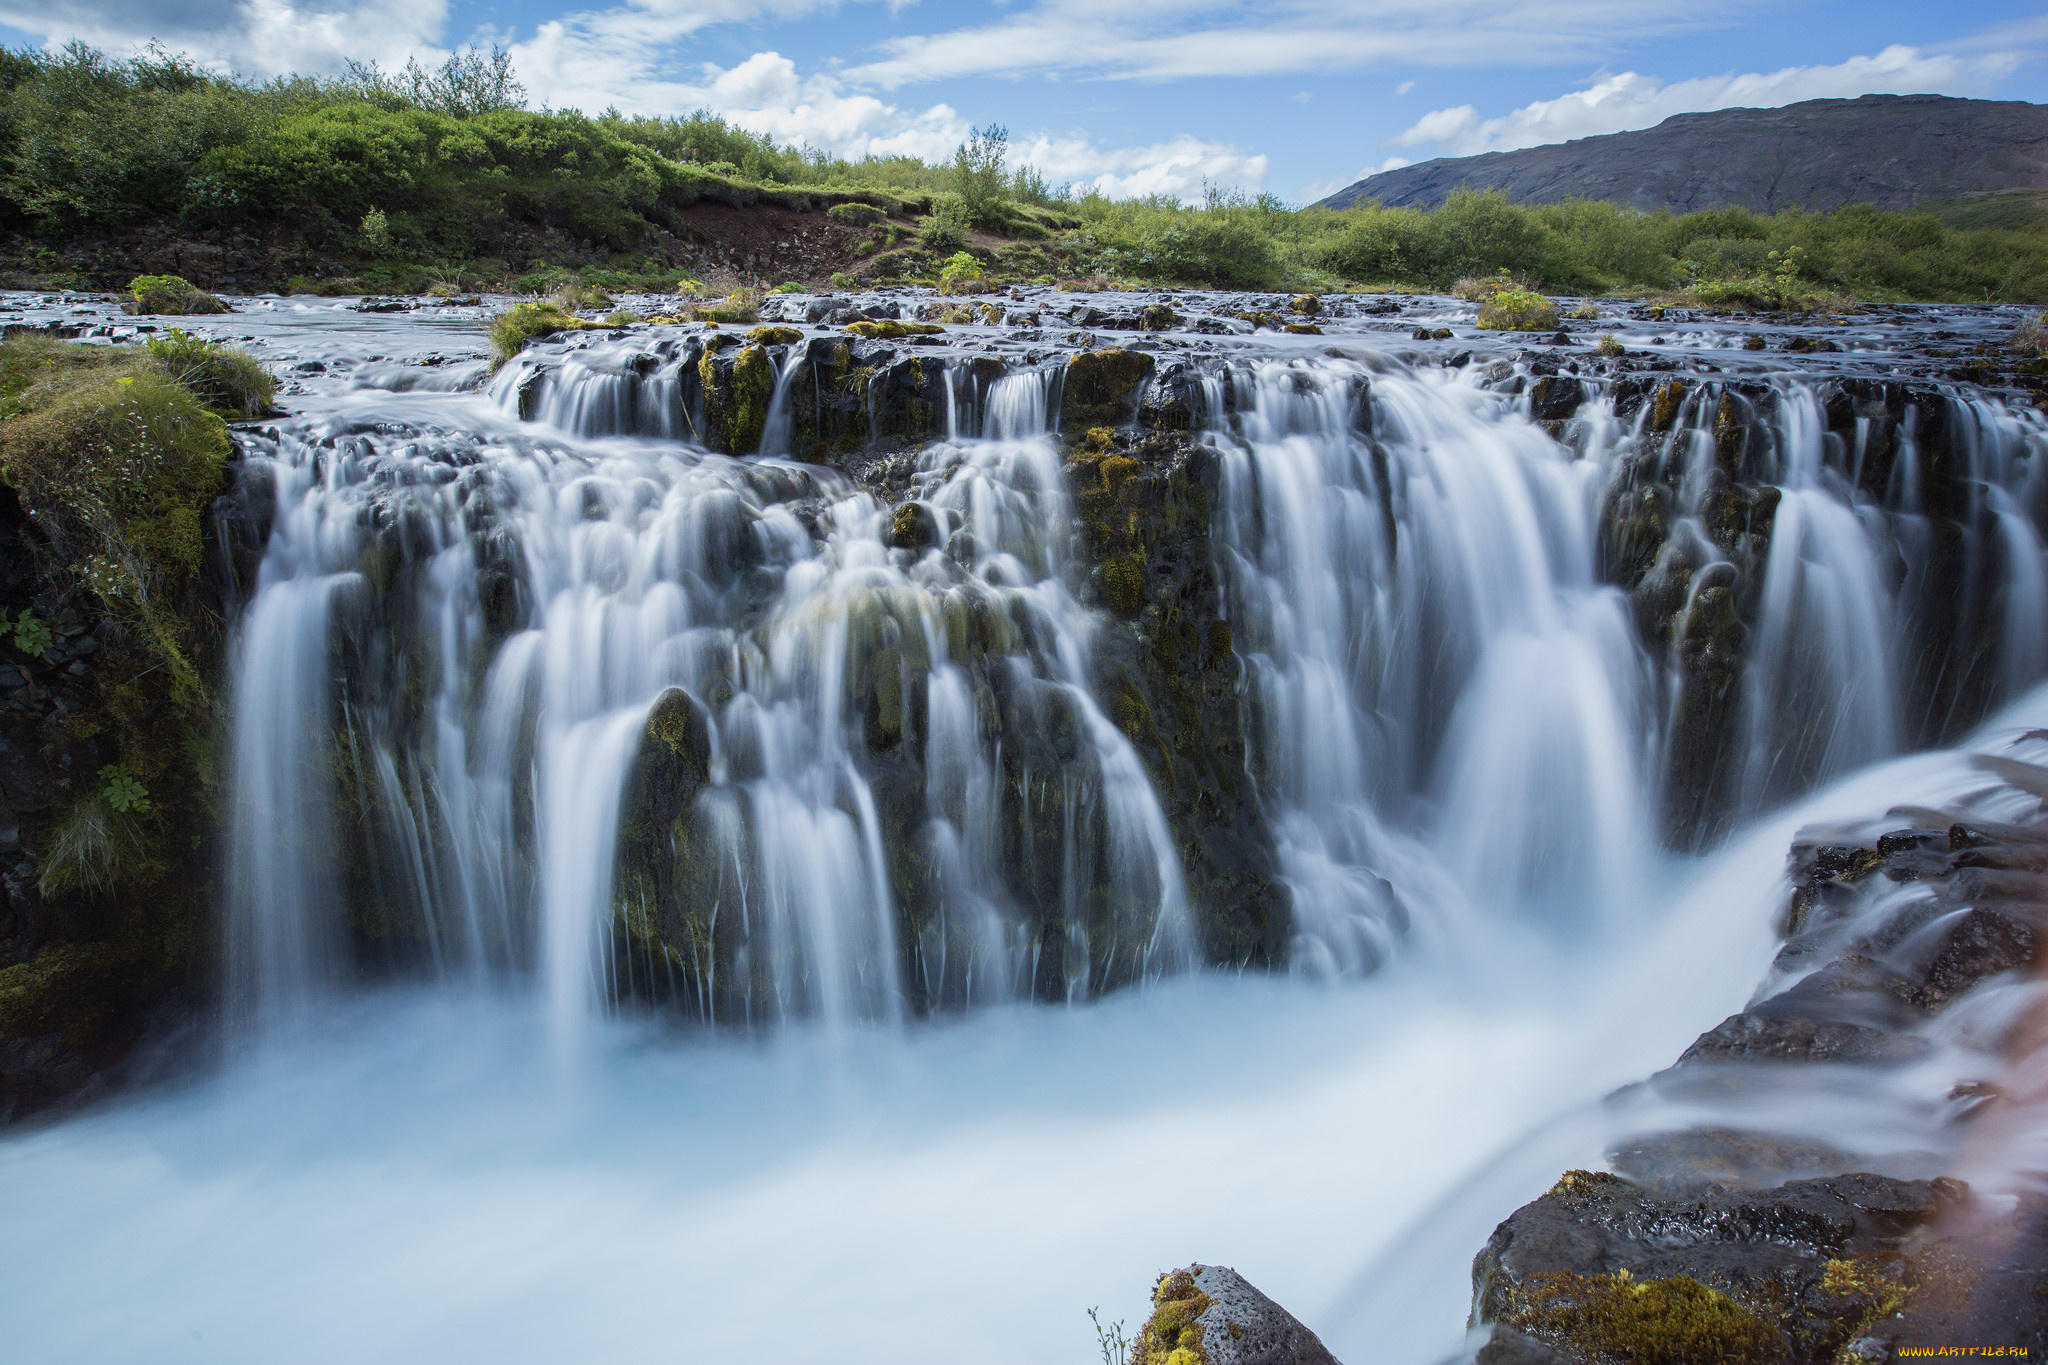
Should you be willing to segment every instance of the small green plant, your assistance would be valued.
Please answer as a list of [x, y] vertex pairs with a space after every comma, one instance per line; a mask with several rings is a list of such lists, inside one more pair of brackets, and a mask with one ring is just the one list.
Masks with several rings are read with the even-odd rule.
[[1099, 1319], [1099, 1308], [1092, 1307], [1086, 1312], [1096, 1332], [1103, 1365], [1128, 1365], [1129, 1350], [1131, 1343], [1125, 1334], [1123, 1321], [1119, 1320], [1106, 1326]]
[[943, 263], [939, 275], [941, 290], [946, 293], [966, 292], [965, 286], [983, 279], [985, 273], [981, 264], [976, 258], [964, 251], [958, 251]]
[[[47, 624], [29, 610], [24, 610], [13, 624], [11, 633], [17, 649], [32, 658], [44, 658], [54, 641], [54, 637]], [[5, 614], [0, 612], [0, 629], [5, 627]]]
[[1626, 348], [1613, 334], [1604, 334], [1598, 339], [1596, 350], [1600, 355], [1612, 358], [1621, 356], [1626, 354]]
[[1482, 329], [1516, 331], [1548, 331], [1558, 326], [1558, 312], [1555, 303], [1543, 295], [1524, 290], [1515, 289], [1499, 291], [1480, 308], [1476, 325]]
[[390, 254], [394, 245], [387, 216], [381, 209], [373, 208], [363, 215], [358, 228], [358, 239], [364, 251], [373, 256], [381, 257]]
[[1768, 259], [1773, 265], [1773, 277], [1782, 293], [1790, 293], [1800, 277], [1805, 249], [1792, 244], [1781, 251], [1775, 250], [1768, 253]]
[[1576, 320], [1586, 321], [1597, 320], [1600, 316], [1600, 311], [1597, 306], [1589, 302], [1584, 302], [1572, 310], [1569, 316]]
[[858, 278], [845, 272], [834, 272], [830, 278], [830, 284], [836, 289], [856, 289], [860, 287], [860, 282]]
[[224, 313], [230, 311], [225, 303], [178, 276], [144, 275], [133, 278], [128, 287], [131, 299], [126, 311], [144, 315], [191, 315]]
[[775, 294], [793, 294], [806, 292], [801, 284], [786, 281], [773, 287], [769, 292]]
[[148, 813], [151, 809], [148, 791], [124, 764], [111, 764], [102, 767], [99, 773], [102, 799], [110, 810], [120, 812]]
[[612, 312], [605, 317], [604, 323], [607, 327], [618, 328], [630, 326], [645, 320], [638, 315], [629, 311], [618, 310]]

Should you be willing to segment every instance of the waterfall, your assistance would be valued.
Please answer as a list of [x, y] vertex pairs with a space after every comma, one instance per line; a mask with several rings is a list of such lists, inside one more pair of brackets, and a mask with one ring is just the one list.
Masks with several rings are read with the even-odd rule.
[[[304, 420], [250, 445], [246, 458], [275, 466], [275, 527], [241, 634], [235, 788], [240, 796], [233, 868], [238, 991], [253, 1013], [292, 1008], [336, 978], [336, 966], [368, 939], [443, 975], [533, 974], [553, 1030], [568, 1039], [637, 983], [718, 1018], [895, 1019], [911, 1009], [1039, 996], [1069, 999], [1188, 964], [1195, 953], [1177, 852], [1142, 763], [1088, 691], [1094, 616], [1073, 595], [1072, 511], [1047, 429], [1046, 377], [1033, 369], [1002, 378], [990, 398], [987, 436], [967, 436], [926, 447], [910, 475], [917, 498], [890, 524], [887, 505], [827, 469], [730, 459], [662, 440], [572, 433], [516, 414], [557, 418], [567, 429], [666, 430], [682, 386], [661, 372], [574, 358], [562, 371], [510, 370], [491, 399], [379, 400], [378, 417]], [[650, 825], [646, 803], [627, 798], [675, 787], [674, 808]]]
[[[665, 998], [708, 1018], [870, 1020], [1026, 998], [1070, 1000], [1197, 963], [1206, 950], [1158, 769], [1104, 711], [1095, 670], [1108, 619], [1088, 606], [1056, 416], [1063, 365], [934, 357], [888, 360], [943, 434], [886, 457], [879, 485], [774, 454], [732, 459], [702, 449], [713, 357], [695, 337], [592, 336], [514, 359], [480, 396], [375, 393], [249, 442], [247, 458], [276, 465], [274, 531], [239, 637], [231, 948], [238, 1010], [289, 1008], [357, 965], [479, 979], [532, 976], [560, 1036], [627, 997]], [[1635, 912], [1660, 867], [1659, 837], [1705, 837], [1878, 758], [1946, 737], [2048, 670], [2040, 422], [1985, 401], [1915, 399], [1787, 375], [1739, 381], [1582, 378], [1570, 420], [1532, 421], [1531, 382], [1565, 382], [1519, 364], [1415, 368], [1387, 357], [1211, 361], [1188, 370], [1195, 431], [1216, 466], [1211, 551], [1242, 682], [1243, 752], [1274, 862], [1287, 961], [1312, 975], [1361, 975], [1410, 950], [1448, 952], [1502, 921], [1585, 939]], [[819, 440], [826, 339], [768, 348], [763, 450]], [[872, 388], [852, 419], [876, 440], [889, 419]]]
[[[1697, 640], [1715, 626], [1749, 634], [1716, 706], [1736, 697], [1729, 727], [1708, 733], [1714, 758], [1733, 755], [1720, 821], [1742, 820], [1907, 746], [1943, 737], [2039, 680], [2048, 664], [2040, 511], [2041, 423], [1991, 403], [1948, 399], [1935, 413], [1956, 464], [1960, 535], [1947, 554], [1931, 538], [1913, 422], [1856, 417], [1851, 443], [1831, 429], [1822, 386], [1793, 375], [1746, 386], [1675, 383], [1657, 403], [1595, 379], [1571, 423], [1534, 424], [1516, 367], [1421, 371], [1320, 357], [1239, 366], [1206, 390], [1207, 437], [1223, 459], [1216, 541], [1255, 728], [1254, 760], [1292, 909], [1296, 969], [1346, 973], [1381, 963], [1407, 934], [1433, 942], [1471, 929], [1474, 913], [1503, 914], [1583, 935], [1641, 902], [1656, 840], [1654, 811], [1691, 801], [1701, 686]], [[1643, 583], [1624, 595], [1603, 539], [1619, 524], [1617, 506], [1646, 488], [1668, 512], [1670, 533]], [[1997, 658], [1972, 676], [1911, 679], [1913, 662], [1957, 650]], [[1909, 687], [1917, 684], [1923, 722], [1909, 723]], [[1681, 591], [1669, 618], [1656, 605], [1669, 586]]]

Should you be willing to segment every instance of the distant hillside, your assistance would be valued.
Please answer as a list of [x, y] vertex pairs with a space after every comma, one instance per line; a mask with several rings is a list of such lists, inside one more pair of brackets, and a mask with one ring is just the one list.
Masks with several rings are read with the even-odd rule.
[[1821, 211], [1860, 201], [1891, 210], [1937, 204], [1949, 210], [2007, 191], [2048, 190], [2048, 106], [1921, 95], [1868, 95], [1852, 100], [1814, 100], [1773, 109], [1735, 109], [1675, 115], [1652, 129], [1613, 134], [1509, 152], [1434, 160], [1372, 175], [1319, 202], [1335, 209], [1373, 198], [1388, 207], [1436, 208], [1458, 187], [1501, 191], [1519, 203], [1548, 203], [1576, 197], [1622, 202], [1647, 210], [1688, 211], [1734, 205], [1768, 213], [1797, 206]]

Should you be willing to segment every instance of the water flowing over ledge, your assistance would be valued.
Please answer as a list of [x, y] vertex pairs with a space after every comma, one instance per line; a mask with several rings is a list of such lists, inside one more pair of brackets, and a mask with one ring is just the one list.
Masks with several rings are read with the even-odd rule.
[[[1579, 351], [1378, 335], [1359, 301], [1330, 301], [1321, 338], [1176, 332], [1105, 346], [1124, 300], [1042, 298], [1034, 322], [960, 328], [933, 346], [855, 340], [820, 326], [763, 346], [687, 328], [583, 334], [534, 347], [487, 381], [456, 316], [237, 318], [296, 376], [292, 417], [243, 428], [238, 489], [219, 520], [235, 583], [225, 963], [233, 1058], [219, 1074], [0, 1144], [0, 1187], [26, 1194], [0, 1238], [31, 1359], [82, 1340], [103, 1356], [226, 1359], [305, 1353], [630, 1359], [688, 1329], [712, 1355], [758, 1349], [762, 1322], [790, 1323], [793, 1358], [932, 1359], [986, 1333], [990, 1303], [1023, 1284], [1047, 1304], [987, 1353], [1024, 1362], [1088, 1349], [1086, 1305], [1130, 1319], [1147, 1269], [1228, 1257], [1353, 1359], [1430, 1362], [1457, 1348], [1471, 1252], [1504, 1213], [1622, 1135], [1599, 1097], [1659, 1067], [1746, 999], [1770, 964], [1794, 830], [1969, 793], [1982, 775], [1950, 747], [2006, 702], [1990, 745], [2043, 720], [2042, 419], [2012, 397], [1897, 373], [1884, 351], [1750, 362], [1733, 335], [1681, 330], [1613, 365]], [[1917, 1079], [1815, 1116], [1934, 1148]], [[124, 1316], [97, 1312], [94, 1266], [141, 1271]], [[332, 1327], [336, 1285], [376, 1310]]]
[[[1567, 936], [1597, 935], [1640, 903], [1662, 842], [1688, 847], [1845, 771], [1950, 734], [2043, 673], [2040, 418], [1987, 397], [1783, 371], [1746, 379], [1560, 372], [1552, 355], [1447, 367], [1373, 351], [942, 351], [815, 335], [765, 346], [663, 329], [531, 348], [477, 394], [387, 394], [374, 376], [313, 414], [244, 438], [268, 542], [238, 635], [231, 997], [246, 1020], [293, 1009], [366, 965], [465, 979], [531, 976], [562, 1034], [621, 999], [663, 1000], [708, 1019], [877, 1019], [1026, 998], [1074, 1000], [1201, 962], [1276, 962], [1313, 975], [1358, 975], [1413, 947], [1453, 955], [1488, 924], [1533, 920]], [[1184, 791], [1173, 763], [1200, 747], [1243, 757], [1214, 790]], [[1142, 661], [1176, 644], [1212, 682], [1197, 704]], [[714, 454], [751, 435], [768, 456]], [[1250, 823], [1253, 848], [1215, 850]]]

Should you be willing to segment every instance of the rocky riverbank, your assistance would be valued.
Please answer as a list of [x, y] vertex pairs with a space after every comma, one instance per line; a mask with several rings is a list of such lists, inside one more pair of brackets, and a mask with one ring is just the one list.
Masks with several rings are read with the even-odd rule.
[[[1983, 789], [1950, 809], [1900, 809], [1861, 827], [1811, 831], [1792, 849], [1782, 948], [1754, 1003], [1702, 1035], [1675, 1065], [1617, 1101], [1720, 1116], [1717, 1122], [1641, 1133], [1611, 1151], [1612, 1172], [1574, 1171], [1500, 1225], [1474, 1263], [1473, 1322], [1494, 1326], [1480, 1365], [1638, 1361], [1842, 1362], [1905, 1359], [1921, 1348], [1991, 1348], [2022, 1356], [2048, 1351], [2048, 1194], [2041, 1189], [2039, 1138], [2047, 1109], [2048, 999], [2041, 974], [2048, 941], [2048, 737], [2034, 732], [1977, 757]], [[1902, 1150], [1891, 1124], [1872, 1119], [1863, 1150], [1812, 1137], [1810, 1127], [1844, 1099], [1887, 1093], [1916, 1120], [1916, 1142]]]

